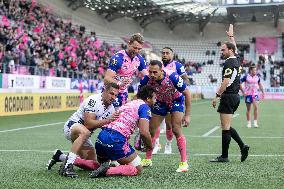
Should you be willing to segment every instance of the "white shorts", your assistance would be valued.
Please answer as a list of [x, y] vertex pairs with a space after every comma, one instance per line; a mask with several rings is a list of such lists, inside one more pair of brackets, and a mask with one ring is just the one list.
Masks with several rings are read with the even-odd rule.
[[[71, 130], [75, 123], [78, 123], [73, 121], [68, 120], [65, 124], [64, 127], [64, 134], [66, 139], [72, 142], [74, 142], [71, 139]], [[88, 147], [90, 147], [95, 148], [93, 142], [91, 141], [91, 137], [89, 137], [83, 145], [83, 146]]]

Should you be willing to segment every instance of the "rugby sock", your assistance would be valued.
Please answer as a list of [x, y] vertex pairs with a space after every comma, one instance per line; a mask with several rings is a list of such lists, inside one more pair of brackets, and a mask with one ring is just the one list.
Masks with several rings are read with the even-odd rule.
[[77, 157], [77, 155], [75, 153], [71, 152], [69, 152], [67, 162], [65, 166], [66, 169], [69, 164], [74, 164], [75, 160]]
[[166, 135], [167, 141], [170, 141], [171, 143], [173, 136], [173, 132], [171, 127], [170, 129], [166, 129]]
[[175, 140], [177, 140], [177, 144], [180, 154], [181, 162], [187, 162], [186, 147], [186, 138], [182, 135]]
[[87, 160], [83, 159], [78, 156], [75, 160], [74, 162], [74, 166], [75, 165], [80, 168], [85, 170], [89, 170], [90, 171], [95, 170], [100, 167], [100, 164], [97, 162], [93, 160]]
[[111, 161], [110, 164], [111, 166], [115, 167], [121, 165], [116, 161]]
[[157, 148], [160, 143], [159, 142], [159, 138], [157, 138], [155, 142], [155, 145]]
[[230, 129], [231, 135], [231, 136], [238, 144], [241, 150], [242, 148], [243, 150], [244, 144], [240, 137], [235, 129], [231, 127]]
[[[151, 159], [152, 157], [153, 149], [149, 150], [147, 150], [146, 153], [146, 159]], [[152, 137], [152, 144], [154, 147], [156, 140], [155, 136], [153, 139]]]
[[111, 167], [107, 170], [106, 175], [109, 176], [121, 175], [126, 176], [136, 176], [138, 174], [138, 170], [134, 166], [130, 165], [120, 165], [116, 167]]
[[222, 130], [222, 157], [224, 158], [228, 158], [228, 152], [229, 146], [231, 139], [231, 131], [229, 130]]
[[62, 162], [66, 159], [67, 155], [66, 154], [62, 154], [59, 156], [59, 160]]

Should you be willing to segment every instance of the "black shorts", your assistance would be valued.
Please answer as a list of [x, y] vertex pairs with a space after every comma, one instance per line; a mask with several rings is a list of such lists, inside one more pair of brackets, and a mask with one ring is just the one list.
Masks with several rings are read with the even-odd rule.
[[219, 106], [217, 111], [220, 113], [229, 114], [234, 114], [234, 113], [237, 109], [240, 103], [240, 98], [238, 94], [233, 94], [223, 93], [220, 100]]

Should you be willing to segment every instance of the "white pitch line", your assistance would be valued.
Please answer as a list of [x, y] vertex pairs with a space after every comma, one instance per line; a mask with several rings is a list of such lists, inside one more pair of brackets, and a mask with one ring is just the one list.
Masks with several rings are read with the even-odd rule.
[[[203, 137], [207, 137], [214, 132], [219, 128], [221, 127], [217, 126], [216, 126], [201, 136]], [[234, 113], [233, 118], [235, 118], [241, 114], [235, 114]]]
[[[257, 137], [253, 136], [251, 137], [249, 136], [242, 136], [242, 138], [258, 139], [284, 139], [284, 136], [274, 136], [276, 137], [272, 136], [270, 137], [268, 136], [269, 137], [261, 136], [255, 136]], [[185, 137], [194, 138], [220, 138], [223, 136], [205, 136], [207, 137], [196, 135], [188, 135], [184, 134]], [[161, 134], [163, 135], [159, 135], [164, 137], [167, 135]]]
[[235, 118], [241, 114], [235, 114], [231, 117]]
[[[53, 150], [0, 150], [0, 152], [30, 152], [47, 153], [52, 153], [55, 151]], [[284, 157], [284, 154], [249, 154], [249, 156], [254, 157]], [[221, 154], [200, 153], [193, 153], [195, 154], [191, 154], [191, 156], [216, 156]], [[157, 153], [157, 155], [178, 155], [179, 153], [166, 154], [162, 153]], [[236, 154], [230, 154], [230, 156], [240, 156], [242, 155]], [[68, 152], [66, 149], [65, 151], [61, 151], [64, 152]]]
[[[19, 128], [7, 130], [0, 130], [0, 133], [4, 133], [9, 132], [23, 130], [37, 128], [50, 126], [55, 125], [62, 124], [66, 122], [56, 122], [58, 123], [53, 123], [40, 125], [36, 125], [32, 126]], [[191, 105], [198, 105], [208, 103], [206, 100], [205, 102], [200, 102], [194, 103]]]
[[[283, 157], [284, 155], [284, 154], [249, 154], [249, 156], [254, 157]], [[194, 156], [216, 156], [221, 154], [207, 154], [197, 153], [195, 154], [191, 154]], [[228, 156], [240, 156], [242, 155], [236, 154], [231, 154]]]
[[193, 103], [190, 105], [198, 105], [210, 103], [210, 101], [204, 101], [200, 102]]
[[204, 134], [203, 133], [202, 137], [207, 137], [221, 127], [217, 126], [215, 126], [215, 127]]
[[37, 125], [26, 127], [19, 128], [7, 130], [4, 130], [0, 131], [0, 133], [4, 133], [9, 132], [22, 130], [31, 129], [37, 128], [50, 126], [53, 125], [57, 125], [65, 123], [66, 122], [55, 122], [57, 123], [53, 123], [47, 124]]
[[[37, 128], [50, 126], [55, 125], [62, 124], [66, 122], [57, 122], [55, 123], [46, 124], [40, 125], [36, 125], [27, 127], [19, 128], [8, 130], [4, 130], [0, 131], [0, 133], [4, 133], [9, 132], [23, 130]], [[284, 137], [284, 136], [268, 137], [262, 136], [264, 137], [259, 136], [255, 137], [248, 137], [244, 136], [243, 138], [260, 139], [283, 139]], [[185, 135], [183, 136], [194, 138], [205, 138], [203, 137], [212, 138], [219, 138], [222, 136], [205, 136], [201, 135], [203, 136], [193, 135]], [[159, 135], [162, 136], [167, 136], [165, 135]]]

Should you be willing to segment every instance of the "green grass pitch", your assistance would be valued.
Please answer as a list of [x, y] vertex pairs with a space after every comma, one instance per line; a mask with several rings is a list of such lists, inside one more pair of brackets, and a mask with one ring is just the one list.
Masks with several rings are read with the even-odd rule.
[[[259, 120], [259, 128], [246, 128], [245, 111], [245, 106], [242, 102], [231, 125], [239, 132], [245, 143], [251, 147], [248, 159], [244, 162], [240, 163], [240, 153], [237, 144], [232, 139], [229, 151], [230, 163], [222, 164], [207, 162], [221, 152], [221, 130], [219, 129], [206, 137], [201, 137], [216, 126], [220, 125], [218, 112], [210, 106], [210, 101], [197, 101], [192, 104], [191, 124], [189, 128], [182, 128], [187, 140], [187, 150], [190, 168], [188, 173], [176, 173], [179, 161], [178, 151], [174, 139], [173, 148], [174, 155], [164, 155], [163, 150], [158, 154], [153, 156], [153, 167], [145, 168], [142, 175], [134, 177], [109, 177], [94, 179], [88, 178], [89, 172], [75, 168], [80, 178], [74, 179], [58, 176], [58, 169], [60, 164], [56, 164], [50, 172], [45, 169], [45, 165], [52, 155], [54, 149], [59, 148], [68, 152], [71, 144], [63, 137], [63, 124], [73, 112], [50, 113], [7, 117], [0, 117], [0, 188], [6, 189], [25, 188], [51, 189], [88, 188], [94, 189], [105, 188], [128, 188], [143, 189], [170, 188], [174, 189], [189, 188], [217, 188], [234, 188], [239, 189], [258, 188], [284, 188], [284, 125], [282, 121], [284, 117], [284, 101], [264, 101], [260, 103]], [[164, 148], [165, 134], [161, 134], [160, 141]], [[98, 131], [92, 136], [94, 141]], [[140, 153], [141, 158], [145, 158], [144, 154]], [[35, 128], [32, 126], [40, 126]]]

